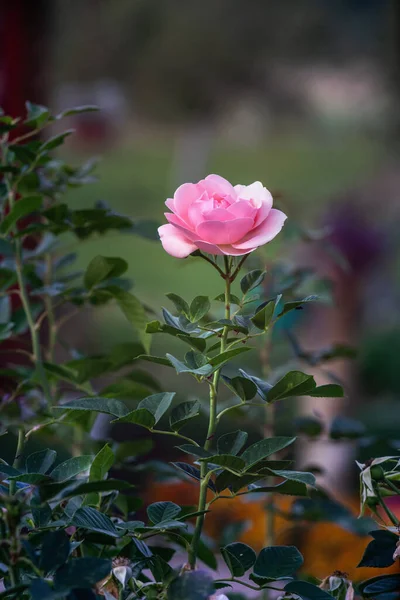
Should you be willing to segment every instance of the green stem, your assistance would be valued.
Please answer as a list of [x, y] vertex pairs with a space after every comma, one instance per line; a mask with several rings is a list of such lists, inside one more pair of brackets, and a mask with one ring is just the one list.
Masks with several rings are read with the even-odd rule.
[[246, 406], [254, 406], [265, 407], [265, 403], [257, 402], [246, 401], [228, 407], [222, 410], [217, 416], [217, 423], [219, 423], [220, 419], [226, 414], [231, 411]]
[[381, 505], [392, 524], [397, 527], [400, 525], [400, 521], [397, 518], [392, 512], [389, 508], [384, 501], [379, 489], [378, 486], [377, 486], [375, 491], [380, 504]]
[[22, 245], [20, 239], [16, 239], [15, 244], [16, 251], [15, 260], [17, 280], [20, 292], [21, 301], [25, 314], [30, 332], [32, 347], [33, 360], [36, 366], [46, 400], [49, 406], [51, 404], [51, 395], [48, 381], [42, 363], [42, 355], [39, 334], [37, 330], [31, 310], [27, 291], [23, 275], [22, 256]]
[[[23, 453], [25, 441], [25, 437], [23, 428], [19, 428], [18, 433], [17, 446], [14, 460], [12, 466], [17, 469], [19, 467]], [[14, 495], [16, 490], [16, 481], [11, 479], [10, 483], [9, 490], [10, 495]]]
[[[208, 450], [212, 444], [215, 434], [217, 423], [217, 403], [218, 387], [221, 369], [218, 369], [214, 374], [212, 383], [210, 386], [210, 408], [209, 423], [206, 440], [204, 444], [204, 449]], [[193, 570], [196, 568], [196, 563], [198, 547], [204, 523], [205, 515], [201, 514], [197, 518], [194, 532], [188, 554], [189, 567]], [[198, 504], [198, 512], [203, 512], [206, 508], [209, 473], [207, 477], [208, 465], [206, 462], [202, 462], [200, 469], [200, 474], [201, 480]], [[232, 280], [230, 271], [231, 265], [229, 257], [224, 256], [224, 261], [225, 271], [224, 275], [225, 281], [225, 319], [230, 320], [230, 289]], [[220, 353], [224, 352], [226, 348], [226, 344], [229, 331], [225, 326], [221, 338]]]
[[194, 440], [186, 436], [176, 432], [172, 431], [168, 431], [151, 429], [151, 433], [165, 435], [167, 435], [179, 438], [184, 440], [195, 446], [199, 446], [199, 444]]
[[391, 480], [385, 477], [385, 484], [389, 486], [392, 490], [393, 491], [398, 495], [400, 495], [400, 488], [399, 488], [393, 484]]
[[[53, 302], [50, 295], [46, 295], [44, 300], [45, 304], [47, 318], [48, 324], [48, 341], [47, 358], [49, 362], [53, 362], [54, 356], [54, 352], [56, 341], [57, 329], [57, 325], [55, 319]], [[50, 254], [46, 254], [46, 279], [45, 281], [46, 285], [50, 286], [52, 282], [52, 270], [53, 272], [52, 258]]]

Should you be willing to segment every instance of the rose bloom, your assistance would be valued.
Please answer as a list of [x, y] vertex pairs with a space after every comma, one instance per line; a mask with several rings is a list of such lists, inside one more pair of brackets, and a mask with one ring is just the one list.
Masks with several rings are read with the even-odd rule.
[[270, 241], [280, 232], [286, 218], [285, 214], [279, 210], [272, 208], [273, 200], [271, 193], [258, 181], [247, 186], [241, 185], [232, 186], [228, 181], [217, 175], [210, 175], [196, 184], [186, 182], [176, 190], [174, 197], [167, 200], [165, 205], [173, 212], [164, 214], [169, 222], [158, 229], [163, 248], [171, 255], [183, 259], [198, 249], [210, 254], [219, 255], [245, 255]]

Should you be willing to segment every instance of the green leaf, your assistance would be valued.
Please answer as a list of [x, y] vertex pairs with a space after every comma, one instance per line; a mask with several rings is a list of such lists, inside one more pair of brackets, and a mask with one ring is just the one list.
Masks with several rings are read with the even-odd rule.
[[318, 300], [318, 296], [314, 295], [312, 295], [298, 301], [294, 301], [285, 303], [282, 311], [278, 314], [278, 318], [280, 318], [289, 312], [296, 309], [301, 309], [303, 305], [303, 304], [314, 301]]
[[117, 257], [106, 257], [98, 255], [92, 259], [86, 270], [84, 277], [84, 283], [86, 288], [90, 290], [96, 285], [112, 277], [118, 277], [127, 271], [128, 265], [126, 261]]
[[150, 520], [155, 524], [162, 523], [160, 522], [173, 520], [180, 514], [181, 510], [180, 506], [172, 502], [157, 502], [150, 505], [147, 509], [147, 513]]
[[239, 370], [243, 378], [247, 379], [253, 383], [256, 387], [256, 390], [260, 397], [265, 401], [267, 401], [267, 396], [269, 391], [272, 387], [272, 385], [265, 381], [264, 381], [257, 377], [247, 374], [244, 370], [240, 369]]
[[117, 417], [122, 417], [128, 414], [129, 410], [123, 402], [111, 398], [93, 397], [89, 397], [70, 401], [57, 407], [57, 410], [61, 409], [63, 410], [72, 410], [93, 411], [111, 415]]
[[93, 461], [90, 468], [89, 478], [89, 482], [100, 481], [104, 480], [109, 471], [113, 464], [115, 459], [114, 453], [108, 444], [105, 444], [102, 449], [98, 452]]
[[222, 376], [222, 380], [229, 389], [244, 402], [253, 399], [257, 392], [257, 387], [255, 383], [250, 379], [242, 376], [237, 376], [231, 379], [225, 376]]
[[192, 444], [184, 444], [176, 448], [182, 451], [197, 458], [206, 458], [211, 456], [211, 453], [200, 446], [199, 446]]
[[73, 128], [51, 137], [40, 146], [39, 151], [41, 153], [47, 152], [56, 148], [64, 143], [65, 139], [75, 132]]
[[260, 285], [263, 281], [266, 274], [266, 271], [257, 270], [253, 270], [245, 275], [240, 282], [240, 286], [243, 294], [246, 295], [250, 291], [254, 289]]
[[116, 419], [111, 422], [116, 423], [129, 423], [138, 425], [151, 430], [153, 429], [156, 423], [155, 417], [149, 410], [145, 409], [137, 408], [129, 413], [123, 417]]
[[212, 455], [206, 458], [199, 459], [201, 462], [205, 462], [220, 466], [229, 471], [236, 473], [242, 471], [246, 467], [246, 463], [242, 458], [235, 456], [227, 454], [219, 454], [217, 455]]
[[244, 346], [239, 348], [235, 348], [226, 351], [214, 357], [209, 360], [209, 364], [214, 367], [219, 367], [226, 363], [236, 356], [247, 352], [252, 349]]
[[[384, 599], [387, 600], [388, 596], [385, 595], [395, 593], [400, 589], [400, 574], [394, 574], [390, 575], [382, 575], [366, 580], [359, 585], [359, 590], [362, 596], [365, 597], [374, 599], [380, 596], [380, 594], [385, 594]], [[394, 598], [391, 594], [388, 598]]]
[[177, 432], [181, 429], [192, 419], [200, 415], [200, 410], [201, 406], [200, 401], [196, 400], [194, 401], [190, 401], [184, 402], [178, 405], [171, 411], [170, 420], [170, 426], [173, 431]]
[[62, 530], [45, 533], [43, 538], [42, 547], [40, 558], [40, 569], [46, 574], [63, 565], [68, 559], [70, 551], [70, 543], [66, 533]]
[[[190, 477], [198, 481], [202, 481], [201, 480], [200, 470], [192, 465], [182, 462], [173, 462], [172, 465], [179, 470], [183, 472]], [[215, 485], [211, 479], [208, 483], [208, 488], [212, 490], [212, 491], [216, 491]]]
[[207, 376], [211, 374], [213, 370], [211, 366], [207, 364], [198, 368], [192, 367], [175, 358], [173, 355], [167, 353], [166, 356], [169, 361], [175, 369], [178, 374], [185, 373], [189, 373], [193, 375], [200, 376]]
[[331, 398], [335, 398], [344, 397], [344, 391], [341, 385], [335, 384], [325, 384], [314, 388], [310, 393], [306, 394], [312, 397]]
[[197, 571], [187, 571], [177, 578], [173, 580], [168, 589], [167, 600], [207, 600], [212, 596], [214, 589], [213, 579], [205, 572], [201, 570]]
[[[240, 300], [236, 295], [232, 294], [230, 294], [230, 298], [231, 304], [233, 304], [240, 305], [241, 301]], [[225, 302], [225, 294], [223, 293], [221, 294], [220, 294], [214, 298], [215, 301], [224, 302]]]
[[156, 424], [158, 422], [169, 408], [172, 402], [175, 395], [175, 392], [170, 393], [166, 392], [164, 393], [160, 393], [154, 394], [145, 398], [139, 403], [138, 408], [147, 410], [154, 416]]
[[364, 567], [385, 568], [390, 566], [395, 562], [393, 558], [394, 553], [396, 550], [399, 539], [398, 535], [386, 530], [376, 530], [369, 533], [373, 538], [366, 548], [362, 558], [357, 567]]
[[247, 440], [248, 436], [247, 432], [241, 431], [239, 430], [234, 432], [223, 435], [218, 439], [217, 444], [217, 449], [219, 454], [227, 454], [235, 456], [239, 453], [245, 444]]
[[184, 299], [177, 295], [173, 293], [169, 293], [165, 295], [171, 300], [171, 301], [174, 305], [178, 313], [184, 315], [188, 318], [189, 318], [190, 312], [189, 306], [188, 304]]
[[167, 358], [149, 355], [146, 355], [140, 354], [137, 358], [145, 361], [165, 366], [172, 367], [173, 366], [169, 360]]
[[258, 556], [254, 566], [253, 573], [258, 578], [273, 580], [278, 580], [284, 578], [291, 577], [303, 564], [303, 557], [296, 547], [292, 546], [270, 546], [262, 549]]
[[48, 503], [42, 503], [34, 496], [31, 501], [30, 506], [34, 523], [36, 528], [44, 527], [48, 524], [51, 518], [52, 514], [52, 509]]
[[146, 327], [147, 319], [145, 310], [139, 300], [132, 294], [124, 290], [113, 287], [113, 294], [120, 308], [129, 322], [134, 328], [146, 352], [150, 351], [151, 337], [146, 332]]
[[286, 480], [274, 486], [258, 486], [251, 484], [246, 494], [263, 493], [275, 493], [283, 495], [306, 497], [308, 496], [308, 490], [305, 484], [295, 480]]
[[50, 112], [48, 108], [44, 106], [32, 103], [28, 101], [25, 104], [27, 112], [27, 117], [25, 121], [24, 120], [24, 125], [33, 127], [38, 128], [45, 124], [49, 120], [50, 116]]
[[298, 482], [306, 485], [315, 486], [316, 482], [315, 477], [312, 473], [306, 472], [302, 472], [286, 470], [278, 470], [270, 469], [271, 473], [279, 477], [281, 477], [287, 480], [292, 481]]
[[98, 106], [92, 105], [83, 105], [81, 106], [76, 107], [69, 109], [67, 109], [56, 115], [55, 120], [59, 120], [65, 117], [91, 112], [96, 112], [100, 110]]
[[197, 338], [186, 335], [178, 334], [175, 336], [182, 341], [183, 341], [188, 344], [195, 350], [196, 350], [203, 353], [206, 348], [206, 340], [203, 338]]
[[265, 330], [267, 329], [271, 322], [273, 317], [276, 305], [276, 301], [270, 301], [266, 304], [259, 310], [255, 314], [251, 319], [251, 321], [258, 329]]
[[232, 577], [242, 577], [248, 569], [250, 569], [254, 564], [256, 560], [256, 554], [253, 549], [244, 543], [235, 542], [221, 548], [221, 554], [231, 573]]
[[316, 385], [313, 376], [297, 371], [291, 371], [281, 378], [269, 391], [267, 395], [267, 402], [272, 403], [287, 397], [296, 396], [307, 395], [315, 389]]
[[138, 404], [138, 408], [119, 419], [113, 421], [113, 423], [122, 422], [134, 423], [152, 429], [162, 417], [169, 407], [176, 393], [159, 393], [150, 396], [144, 399]]
[[95, 584], [104, 579], [111, 573], [111, 560], [94, 557], [83, 557], [69, 560], [64, 566], [57, 570], [55, 575], [54, 582], [56, 589], [67, 590], [84, 588], [82, 589], [92, 588]]
[[50, 476], [56, 481], [62, 483], [89, 469], [91, 465], [93, 460], [93, 456], [89, 455], [83, 455], [81, 456], [73, 457], [60, 464], [51, 471]]
[[209, 311], [211, 307], [210, 301], [207, 296], [196, 296], [190, 306], [189, 315], [190, 313], [190, 320], [193, 322], [197, 322], [201, 320]]
[[[43, 579], [37, 578], [31, 580], [31, 583], [29, 587], [30, 596], [31, 600], [63, 600], [65, 597], [65, 592], [61, 592], [56, 590], [52, 587]], [[15, 597], [12, 598], [15, 600]]]
[[21, 474], [9, 477], [9, 479], [32, 485], [36, 485], [43, 482], [49, 482], [52, 480], [49, 476], [39, 473], [21, 473]]
[[26, 469], [28, 473], [38, 473], [45, 474], [52, 466], [56, 460], [57, 454], [54, 450], [48, 449], [36, 452], [28, 456], [26, 460]]
[[308, 582], [304, 581], [294, 581], [287, 583], [284, 589], [287, 594], [293, 594], [297, 596], [302, 600], [332, 600], [333, 596], [328, 593], [317, 586]]
[[40, 210], [42, 203], [42, 196], [27, 196], [16, 201], [13, 207], [8, 214], [4, 218], [0, 224], [0, 234], [7, 235], [15, 225], [19, 219], [25, 217], [34, 212]]
[[71, 521], [71, 524], [77, 527], [100, 533], [114, 537], [119, 537], [119, 534], [112, 521], [108, 516], [89, 506], [85, 506], [80, 508], [75, 512]]
[[245, 450], [241, 456], [241, 457], [246, 463], [248, 471], [255, 465], [269, 456], [276, 453], [292, 444], [296, 439], [292, 437], [274, 437], [270, 438], [264, 439], [252, 445]]
[[98, 493], [114, 491], [123, 491], [132, 489], [134, 486], [125, 481], [113, 479], [109, 479], [102, 481], [96, 481], [85, 483], [74, 482], [74, 484], [61, 491], [61, 498], [68, 498], [93, 493]]

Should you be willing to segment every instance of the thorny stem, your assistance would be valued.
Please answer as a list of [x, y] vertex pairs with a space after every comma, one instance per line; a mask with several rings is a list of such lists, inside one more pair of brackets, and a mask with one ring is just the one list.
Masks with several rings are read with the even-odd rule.
[[[53, 301], [50, 295], [46, 295], [44, 300], [48, 323], [48, 341], [47, 358], [49, 362], [53, 362], [54, 354], [54, 350], [56, 342], [57, 327], [55, 319]], [[50, 286], [52, 282], [52, 273], [53, 269], [52, 258], [50, 254], [46, 254], [46, 279], [45, 281], [46, 285]]]
[[[219, 369], [214, 372], [213, 380], [210, 386], [210, 409], [209, 424], [204, 449], [208, 450], [213, 441], [217, 424], [217, 401], [218, 387], [221, 369]], [[204, 523], [205, 514], [201, 514], [197, 518], [194, 532], [188, 556], [190, 569], [195, 570], [198, 547]], [[207, 490], [210, 473], [207, 474], [208, 464], [202, 461], [200, 471], [201, 480], [198, 505], [198, 512], [203, 513], [206, 507], [207, 497]], [[231, 262], [228, 256], [224, 256], [224, 263], [225, 271], [224, 275], [225, 283], [225, 319], [230, 320], [230, 291], [232, 279], [231, 276]], [[224, 352], [226, 348], [226, 343], [229, 331], [228, 327], [224, 327], [221, 339], [220, 349], [220, 353]]]
[[377, 486], [375, 491], [380, 504], [384, 510], [389, 519], [394, 526], [399, 527], [400, 523], [398, 519], [389, 508], [384, 501], [378, 486]]
[[[32, 347], [32, 357], [37, 369], [39, 377], [41, 381], [43, 391], [48, 405], [51, 405], [51, 396], [48, 381], [42, 365], [42, 358], [39, 334], [33, 318], [23, 274], [22, 247], [22, 243], [20, 238], [15, 238], [15, 266], [20, 297], [27, 321], [30, 332]], [[10, 210], [13, 208], [15, 200], [15, 192], [11, 187], [7, 178], [4, 179], [8, 190], [8, 202]], [[2, 151], [3, 162], [6, 163], [6, 150], [3, 144]]]
[[[14, 460], [12, 466], [17, 469], [19, 467], [24, 449], [25, 439], [23, 427], [18, 430], [18, 435], [17, 446]], [[16, 483], [15, 479], [10, 481], [9, 491], [10, 495], [14, 495], [16, 490]]]

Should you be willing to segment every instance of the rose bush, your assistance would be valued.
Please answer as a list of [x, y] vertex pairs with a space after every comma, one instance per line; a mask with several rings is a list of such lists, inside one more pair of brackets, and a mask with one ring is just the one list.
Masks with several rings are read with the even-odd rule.
[[176, 191], [173, 198], [167, 200], [166, 205], [173, 213], [164, 213], [169, 222], [158, 229], [163, 248], [171, 255], [178, 258], [185, 258], [197, 249], [215, 255], [229, 255], [234, 256], [247, 254], [270, 241], [279, 233], [286, 219], [286, 215], [282, 211], [272, 208], [273, 200], [271, 193], [258, 181], [247, 186], [243, 185], [232, 186], [227, 180], [217, 175], [210, 175], [196, 184], [188, 183], [181, 185]]

